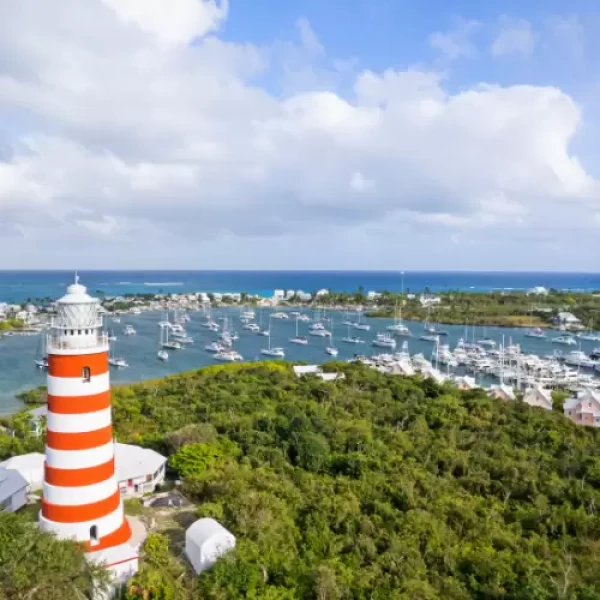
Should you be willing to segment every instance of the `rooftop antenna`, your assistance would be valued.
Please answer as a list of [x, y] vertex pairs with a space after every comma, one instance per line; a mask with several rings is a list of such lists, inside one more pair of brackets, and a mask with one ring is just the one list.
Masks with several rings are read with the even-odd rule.
[[76, 269], [74, 278], [75, 284], [77, 284], [79, 283], [79, 278], [77, 270]]

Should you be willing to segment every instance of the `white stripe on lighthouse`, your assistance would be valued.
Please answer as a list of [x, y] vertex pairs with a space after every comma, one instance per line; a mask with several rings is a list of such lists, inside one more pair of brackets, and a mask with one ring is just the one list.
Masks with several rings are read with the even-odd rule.
[[118, 484], [114, 475], [108, 479], [100, 483], [87, 486], [81, 486], [76, 488], [68, 487], [57, 487], [44, 482], [43, 491], [43, 497], [48, 503], [65, 506], [78, 506], [96, 503], [106, 499], [113, 495]]
[[110, 407], [96, 412], [79, 414], [65, 414], [49, 412], [47, 418], [47, 430], [60, 433], [81, 433], [93, 431], [107, 427], [112, 423]]
[[74, 450], [58, 450], [46, 447], [46, 462], [48, 466], [63, 469], [78, 469], [92, 467], [101, 465], [111, 460], [114, 456], [114, 441], [107, 444], [92, 449], [72, 451]]
[[48, 376], [47, 380], [48, 390], [48, 395], [53, 396], [72, 397], [93, 395], [108, 391], [110, 389], [109, 378], [109, 373], [105, 373], [97, 376], [92, 375], [89, 381], [85, 381], [83, 378], [67, 378]]

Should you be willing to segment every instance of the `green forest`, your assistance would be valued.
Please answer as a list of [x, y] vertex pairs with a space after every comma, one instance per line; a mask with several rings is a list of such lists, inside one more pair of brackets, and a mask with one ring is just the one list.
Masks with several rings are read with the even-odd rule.
[[[197, 579], [191, 575], [170, 530], [156, 530], [147, 541], [142, 569], [122, 598], [129, 600], [238, 600], [446, 600], [479, 599], [544, 600], [594, 600], [600, 598], [600, 436], [597, 430], [577, 427], [560, 414], [490, 399], [483, 390], [463, 391], [428, 380], [386, 375], [357, 364], [331, 363], [324, 368], [344, 372], [345, 379], [327, 383], [315, 377], [297, 378], [286, 363], [265, 362], [211, 367], [163, 379], [113, 389], [116, 439], [151, 447], [169, 456], [171, 476], [183, 479], [183, 493], [194, 503], [197, 517], [214, 516], [238, 538], [237, 549]], [[20, 562], [0, 550], [0, 589], [16, 579], [19, 564], [35, 561], [41, 577], [50, 566], [41, 558], [30, 554]], [[0, 434], [0, 460], [13, 453], [38, 449], [41, 443], [22, 433], [14, 439]], [[6, 532], [6, 519], [0, 521], [0, 545], [10, 544], [14, 521], [25, 518], [11, 515], [12, 529]], [[52, 598], [61, 596], [11, 595], [0, 590], [0, 598]]]

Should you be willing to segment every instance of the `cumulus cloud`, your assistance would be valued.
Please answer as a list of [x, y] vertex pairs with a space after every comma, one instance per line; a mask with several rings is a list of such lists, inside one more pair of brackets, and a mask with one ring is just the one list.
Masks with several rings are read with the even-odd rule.
[[491, 47], [492, 56], [499, 57], [513, 54], [529, 56], [533, 53], [535, 47], [536, 41], [531, 23], [525, 20], [511, 20], [504, 17], [500, 30]]
[[[210, 35], [224, 18], [211, 11], [218, 3], [180, 0], [192, 16], [184, 23], [145, 12], [132, 0], [116, 10], [110, 0], [7, 0], [0, 4], [0, 114], [19, 114], [19, 124], [0, 144], [10, 149], [0, 161], [0, 255], [18, 255], [19, 266], [69, 267], [74, 246], [80, 259], [95, 267], [375, 267], [392, 266], [399, 231], [406, 243], [422, 244], [429, 249], [415, 258], [414, 267], [479, 268], [467, 244], [502, 239], [508, 246], [518, 227], [547, 231], [560, 222], [586, 228], [585, 214], [598, 212], [597, 183], [568, 148], [581, 123], [580, 111], [573, 99], [556, 87], [478, 85], [451, 92], [439, 72], [424, 69], [347, 72], [343, 95], [334, 82], [326, 88], [309, 81], [282, 97], [259, 86], [256, 80], [279, 66], [277, 53], [249, 44], [233, 44]], [[300, 21], [301, 44], [335, 70], [336, 58], [328, 59], [308, 22]], [[452, 251], [439, 253], [428, 240], [433, 235], [454, 245]]]

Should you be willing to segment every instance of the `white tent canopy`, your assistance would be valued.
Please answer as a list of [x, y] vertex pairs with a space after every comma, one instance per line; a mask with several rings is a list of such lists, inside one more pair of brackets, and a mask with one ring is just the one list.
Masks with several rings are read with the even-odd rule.
[[231, 550], [235, 548], [236, 540], [232, 534], [215, 520], [210, 518], [203, 518], [192, 524], [186, 531], [186, 543], [185, 548], [186, 554], [192, 565], [196, 573], [199, 574], [213, 566], [217, 560]]

